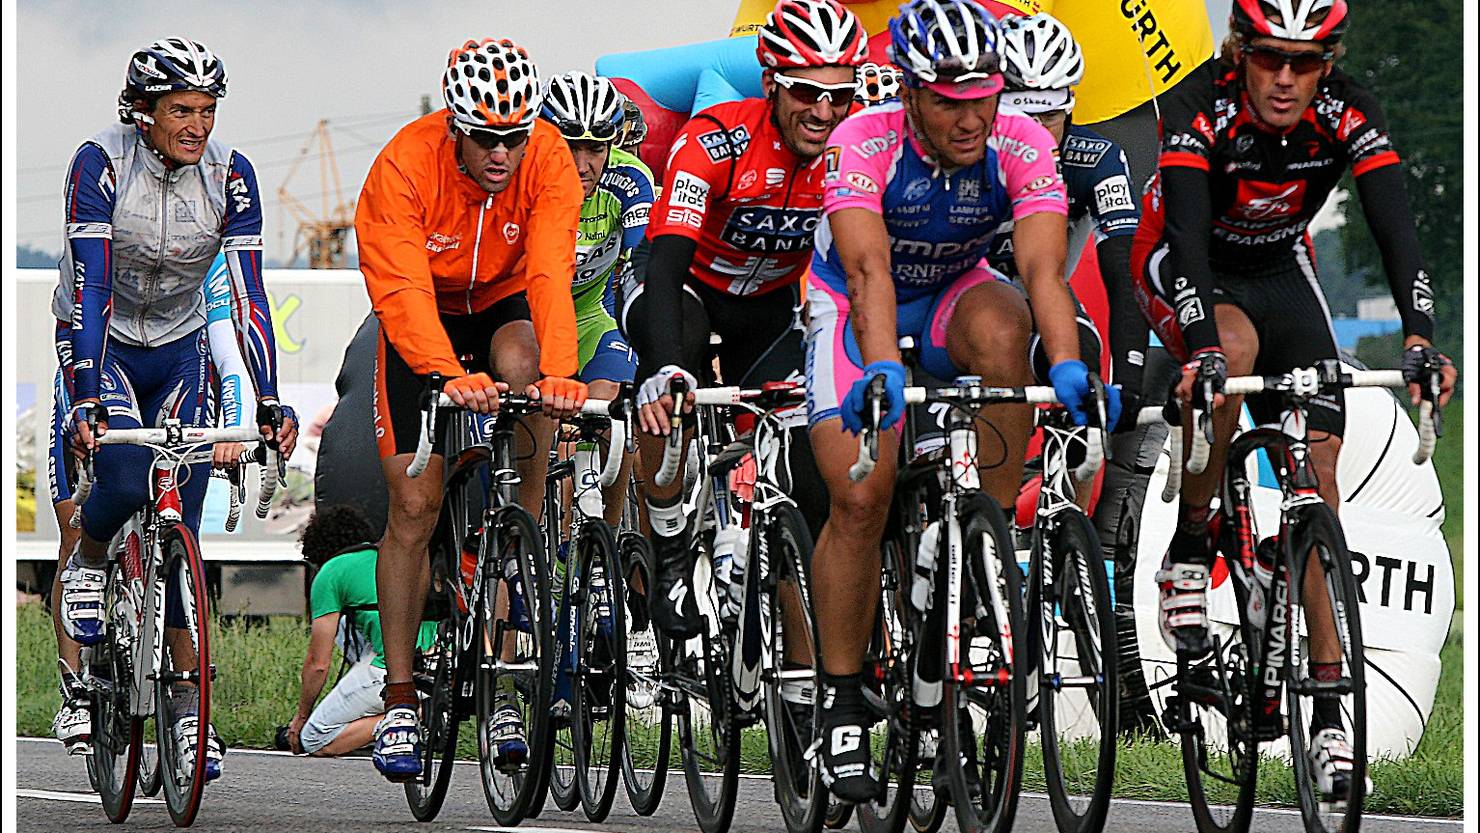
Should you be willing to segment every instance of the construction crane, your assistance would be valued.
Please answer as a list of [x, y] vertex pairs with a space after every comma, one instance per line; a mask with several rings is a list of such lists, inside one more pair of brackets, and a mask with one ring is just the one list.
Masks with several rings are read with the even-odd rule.
[[[309, 269], [336, 269], [345, 267], [345, 245], [353, 224], [355, 205], [343, 199], [342, 188], [327, 120], [320, 120], [305, 142], [278, 190], [280, 211], [286, 211], [297, 223], [290, 265], [296, 264], [300, 255], [306, 253]], [[317, 216], [289, 191], [289, 184], [302, 163], [311, 156], [316, 156], [319, 160], [321, 209]], [[279, 228], [286, 228], [286, 220], [282, 220]]]

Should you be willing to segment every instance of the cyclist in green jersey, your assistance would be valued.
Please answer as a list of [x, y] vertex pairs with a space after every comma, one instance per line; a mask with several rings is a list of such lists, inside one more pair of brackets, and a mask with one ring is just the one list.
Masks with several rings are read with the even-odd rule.
[[[591, 398], [614, 398], [621, 383], [634, 381], [636, 358], [620, 333], [613, 315], [616, 287], [630, 267], [630, 253], [643, 240], [654, 195], [653, 178], [648, 168], [634, 155], [618, 148], [615, 142], [623, 136], [624, 98], [608, 79], [576, 71], [551, 78], [541, 114], [567, 139], [585, 192], [578, 230], [575, 273], [572, 282], [577, 322], [579, 379], [588, 384]], [[605, 520], [616, 525], [620, 518], [629, 467], [624, 463], [621, 475], [604, 496]], [[583, 475], [592, 467], [577, 465]]]

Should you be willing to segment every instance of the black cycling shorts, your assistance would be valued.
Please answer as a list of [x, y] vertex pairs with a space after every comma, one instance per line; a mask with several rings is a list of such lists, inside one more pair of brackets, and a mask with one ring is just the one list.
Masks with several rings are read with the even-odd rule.
[[[1216, 283], [1213, 294], [1214, 303], [1236, 305], [1252, 323], [1260, 343], [1252, 374], [1276, 375], [1340, 356], [1330, 316], [1318, 279], [1310, 246], [1303, 241], [1293, 246], [1293, 257], [1269, 264], [1249, 265], [1213, 264]], [[1163, 242], [1150, 252], [1138, 290], [1149, 298], [1153, 310], [1175, 310], [1171, 258], [1164, 254], [1168, 244]], [[1322, 395], [1308, 403], [1309, 428], [1342, 437], [1345, 425], [1343, 391], [1332, 395]], [[1277, 422], [1284, 406], [1279, 394], [1262, 394], [1245, 398], [1254, 424]], [[1177, 327], [1175, 315], [1152, 316], [1153, 328], [1178, 361], [1187, 360], [1179, 333], [1161, 333], [1156, 321]]]
[[[421, 425], [421, 407], [428, 380], [427, 376], [415, 374], [398, 353], [381, 328], [375, 368], [374, 427], [380, 457], [414, 453], [417, 447]], [[465, 369], [471, 372], [487, 372], [496, 377], [490, 352], [492, 338], [497, 330], [510, 322], [531, 320], [529, 305], [523, 292], [502, 299], [485, 309], [470, 315], [439, 315], [440, 321]], [[445, 446], [445, 435], [440, 432], [433, 449], [439, 455]]]

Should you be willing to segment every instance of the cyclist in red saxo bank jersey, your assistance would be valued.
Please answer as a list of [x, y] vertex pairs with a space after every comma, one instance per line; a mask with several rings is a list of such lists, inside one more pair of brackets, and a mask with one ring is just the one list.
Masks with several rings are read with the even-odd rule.
[[[686, 574], [690, 566], [678, 480], [664, 488], [654, 482], [674, 407], [668, 384], [678, 376], [691, 388], [715, 355], [726, 383], [753, 384], [799, 376], [803, 359], [796, 308], [799, 282], [809, 260], [822, 205], [822, 148], [832, 130], [853, 108], [856, 66], [864, 61], [867, 41], [855, 16], [833, 0], [780, 0], [757, 36], [766, 97], [716, 105], [697, 114], [680, 132], [670, 152], [663, 191], [652, 212], [647, 234], [652, 243], [644, 285], [624, 302], [623, 327], [639, 357], [641, 460], [658, 567], [652, 617], [667, 632], [682, 639], [699, 633], [699, 613]], [[792, 493], [815, 531], [826, 503], [799, 424], [793, 448]], [[723, 341], [711, 354], [710, 331]]]
[[[1205, 472], [1184, 479], [1177, 526], [1157, 582], [1161, 585], [1162, 635], [1178, 653], [1196, 658], [1210, 651], [1206, 601], [1214, 544], [1208, 527], [1209, 509], [1238, 417], [1238, 400], [1219, 393], [1228, 375], [1281, 373], [1338, 356], [1327, 307], [1319, 286], [1308, 225], [1349, 166], [1370, 228], [1378, 245], [1405, 333], [1403, 369], [1415, 405], [1420, 399], [1419, 380], [1441, 370], [1441, 403], [1450, 397], [1456, 374], [1449, 360], [1432, 349], [1433, 295], [1424, 270], [1402, 170], [1377, 101], [1333, 64], [1347, 20], [1345, 0], [1236, 0], [1222, 56], [1199, 67], [1162, 99], [1162, 144], [1159, 171], [1145, 197], [1143, 219], [1133, 246], [1132, 269], [1141, 310], [1164, 343], [1185, 366], [1176, 394], [1185, 404], [1211, 386], [1215, 439]], [[1323, 793], [1338, 801], [1349, 795], [1353, 753], [1342, 723], [1339, 698], [1316, 698], [1308, 753]], [[1318, 397], [1310, 408], [1310, 452], [1324, 501], [1338, 508], [1336, 466], [1344, 425], [1343, 396]], [[1341, 654], [1319, 564], [1307, 573], [1311, 677], [1319, 681], [1341, 676]], [[1278, 419], [1279, 399], [1248, 402], [1256, 423]]]

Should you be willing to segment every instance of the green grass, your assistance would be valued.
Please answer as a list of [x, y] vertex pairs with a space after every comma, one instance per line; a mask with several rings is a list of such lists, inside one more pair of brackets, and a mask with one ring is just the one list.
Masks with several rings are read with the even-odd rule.
[[[284, 617], [250, 628], [217, 625], [212, 644], [219, 672], [213, 700], [214, 723], [231, 747], [270, 748], [275, 727], [290, 718], [296, 706], [300, 661], [307, 642], [307, 629], [297, 620]], [[1458, 816], [1463, 807], [1463, 645], [1457, 638], [1445, 645], [1441, 655], [1443, 669], [1426, 735], [1414, 756], [1402, 761], [1378, 761], [1371, 766], [1375, 792], [1367, 802], [1371, 812]], [[54, 637], [50, 617], [39, 604], [25, 604], [17, 609], [17, 728], [20, 735], [46, 736], [59, 701], [55, 683]], [[1163, 800], [1186, 800], [1178, 746], [1166, 741], [1140, 740], [1121, 747], [1117, 759], [1116, 796]], [[1279, 760], [1265, 760], [1261, 766], [1258, 793], [1259, 803], [1288, 806], [1295, 802], [1289, 768]], [[750, 729], [742, 737], [742, 771], [762, 774], [772, 772], [772, 762], [762, 729]], [[1025, 789], [1044, 790], [1040, 749], [1032, 745], [1026, 753]], [[466, 724], [458, 747], [462, 757], [476, 758], [475, 735]], [[676, 737], [672, 765], [677, 768]]]

